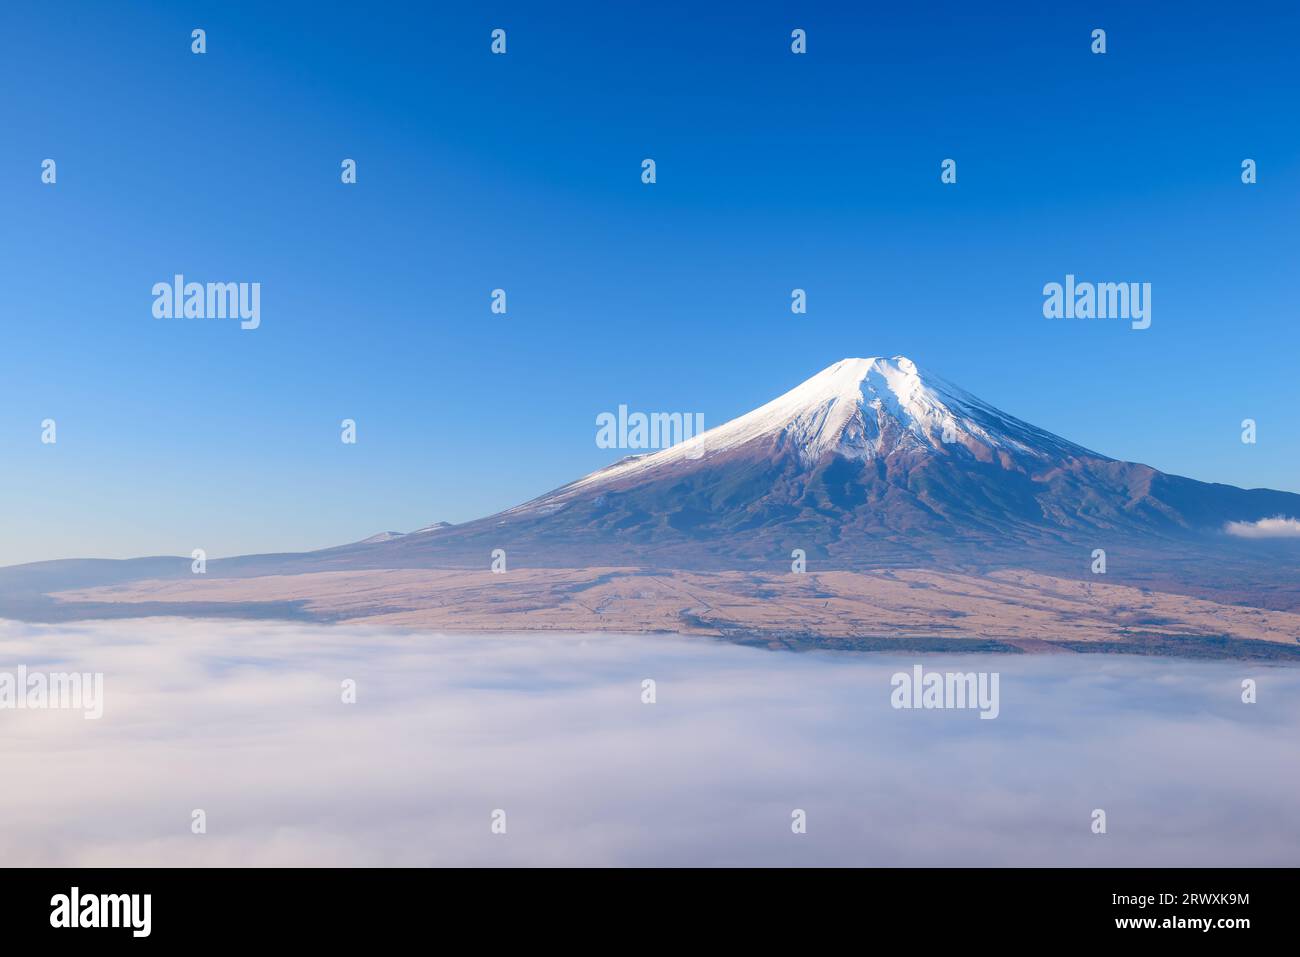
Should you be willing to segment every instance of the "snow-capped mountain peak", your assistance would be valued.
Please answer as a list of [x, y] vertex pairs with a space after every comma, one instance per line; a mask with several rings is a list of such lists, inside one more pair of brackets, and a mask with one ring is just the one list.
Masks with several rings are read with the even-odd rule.
[[414, 535], [418, 535], [438, 531], [452, 527], [452, 523], [444, 521], [437, 521], [414, 530], [407, 534]]
[[376, 544], [394, 540], [403, 537], [404, 533], [395, 531], [382, 531], [359, 541], [353, 544], [364, 545]]
[[843, 359], [768, 404], [704, 437], [703, 444], [710, 450], [742, 444], [766, 433], [774, 436], [788, 450], [798, 454], [805, 464], [813, 464], [831, 452], [852, 459], [870, 460], [901, 451], [917, 451], [976, 437], [993, 445], [999, 441], [979, 426], [963, 408], [962, 395], [921, 373], [916, 364], [904, 356]]
[[[524, 567], [779, 568], [800, 550], [823, 570], [924, 565], [932, 561], [987, 567], [1022, 562], [1029, 553], [1047, 557], [1070, 574], [1084, 574], [1095, 548], [1115, 541], [1130, 562], [1140, 555], [1157, 556], [1152, 581], [1183, 574], [1197, 562], [1164, 566], [1187, 546], [1217, 551], [1227, 543], [1241, 557], [1242, 541], [1223, 532], [1226, 523], [1254, 523], [1279, 515], [1300, 515], [1300, 495], [1263, 489], [1243, 490], [1164, 474], [1148, 466], [1106, 458], [1015, 418], [899, 356], [843, 359], [752, 411], [662, 451], [618, 459], [605, 468], [510, 509], [457, 526], [356, 548], [358, 561], [384, 567], [480, 567], [491, 550], [504, 547]], [[619, 445], [651, 432], [628, 432], [619, 408]], [[1016, 369], [995, 367], [993, 373], [1011, 375]], [[707, 608], [703, 592], [690, 599]], [[672, 405], [690, 408], [688, 397]]]
[[851, 460], [870, 461], [897, 455], [960, 454], [961, 449], [986, 462], [1008, 456], [1042, 461], [1083, 455], [1100, 459], [1105, 458], [1008, 415], [959, 388], [920, 369], [910, 358], [899, 356], [842, 359], [757, 409], [676, 445], [653, 453], [627, 457], [558, 491], [572, 493], [609, 480], [630, 478], [669, 466], [714, 459], [747, 446], [796, 456], [804, 466], [812, 466], [832, 453]]

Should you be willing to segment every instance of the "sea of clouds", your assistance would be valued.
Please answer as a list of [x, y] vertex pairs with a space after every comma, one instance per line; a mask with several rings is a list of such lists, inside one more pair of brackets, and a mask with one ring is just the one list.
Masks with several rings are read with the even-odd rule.
[[[610, 636], [465, 636], [283, 623], [150, 619], [46, 626], [0, 621], [0, 667], [104, 673], [104, 717], [87, 721], [76, 711], [0, 710], [0, 859], [9, 865], [992, 865], [1300, 865], [1300, 668], [1099, 655], [886, 657], [762, 651], [702, 639]], [[982, 721], [976, 711], [894, 710], [890, 677], [920, 662], [929, 670], [1000, 672], [1000, 716]], [[1258, 682], [1258, 704], [1240, 700], [1245, 677]], [[807, 812], [807, 834], [790, 831], [794, 808]], [[1092, 833], [1092, 811], [1106, 810], [1107, 834]], [[193, 810], [205, 811], [207, 833], [191, 833]], [[506, 834], [491, 833], [492, 813], [506, 811]], [[342, 703], [344, 680], [356, 681], [356, 704]], [[656, 681], [656, 703], [641, 703], [646, 678]]]

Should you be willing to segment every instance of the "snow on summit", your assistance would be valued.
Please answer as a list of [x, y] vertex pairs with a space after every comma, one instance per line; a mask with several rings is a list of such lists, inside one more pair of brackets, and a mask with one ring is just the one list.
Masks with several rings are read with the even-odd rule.
[[951, 453], [961, 447], [985, 459], [1001, 454], [1042, 459], [1079, 456], [1103, 457], [1006, 414], [952, 384], [922, 371], [911, 359], [900, 355], [892, 357], [844, 358], [765, 405], [681, 443], [658, 452], [627, 457], [558, 491], [566, 494], [611, 479], [622, 479], [668, 466], [703, 461], [752, 445], [798, 457], [804, 466], [812, 466], [830, 453], [865, 462], [898, 454]]

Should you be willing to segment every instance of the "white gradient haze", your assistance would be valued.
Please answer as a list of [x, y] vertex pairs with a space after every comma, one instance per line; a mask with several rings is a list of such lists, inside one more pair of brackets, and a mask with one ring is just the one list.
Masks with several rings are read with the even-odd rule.
[[[886, 865], [1296, 865], [1300, 830], [1300, 669], [1255, 664], [1091, 655], [905, 657], [769, 652], [709, 640], [601, 635], [460, 636], [269, 622], [152, 619], [53, 625], [0, 622], [0, 662], [105, 673], [105, 717], [91, 723], [75, 712], [0, 711], [0, 756], [12, 785], [0, 790], [0, 858], [13, 865]], [[996, 721], [980, 720], [976, 711], [895, 711], [889, 705], [890, 675], [920, 662], [929, 670], [1000, 671], [1002, 708]], [[489, 816], [497, 808], [507, 811], [507, 834], [492, 835]], [[1257, 681], [1259, 703], [1241, 703], [1241, 680]], [[808, 812], [807, 834], [790, 833], [794, 808]], [[1107, 811], [1108, 834], [1090, 832], [1093, 809]], [[641, 703], [642, 679], [657, 681], [657, 703]], [[341, 703], [341, 681], [357, 681], [357, 703]], [[191, 811], [207, 814], [207, 834], [190, 833]]]

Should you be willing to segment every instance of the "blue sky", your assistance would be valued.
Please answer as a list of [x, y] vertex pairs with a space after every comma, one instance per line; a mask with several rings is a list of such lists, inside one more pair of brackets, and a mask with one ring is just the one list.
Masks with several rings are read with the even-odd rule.
[[[479, 517], [552, 488], [623, 454], [595, 446], [595, 415], [618, 408], [702, 412], [709, 426], [753, 408], [841, 357], [903, 354], [1010, 412], [1095, 450], [1201, 479], [1300, 491], [1295, 278], [1300, 146], [1293, 44], [1300, 18], [1288, 5], [1027, 4], [1001, 12], [983, 4], [932, 4], [877, 11], [837, 4], [595, 5], [53, 4], [9, 2], [0, 11], [0, 215], [5, 295], [0, 324], [0, 564], [75, 555], [226, 554], [321, 547], [385, 530]], [[180, 271], [193, 280], [262, 282], [262, 327], [153, 319], [150, 287]], [[1065, 276], [1152, 283], [1153, 326], [1043, 319], [1041, 286]], [[507, 289], [509, 315], [490, 314], [489, 291]], [[791, 288], [808, 290], [808, 315], [789, 313]], [[808, 55], [789, 53], [792, 28], [808, 30]], [[958, 184], [939, 183], [940, 160], [958, 160]], [[508, 30], [508, 54], [490, 55], [492, 28]], [[342, 158], [358, 160], [358, 184], [339, 183]], [[1107, 55], [1089, 53], [1092, 28], [1107, 29]], [[58, 445], [40, 444], [40, 421], [58, 421]], [[338, 441], [343, 417], [358, 421], [357, 445]], [[1258, 444], [1240, 443], [1244, 417], [1259, 421]], [[208, 53], [190, 53], [192, 28], [207, 29]], [[1241, 184], [1240, 162], [1258, 161], [1259, 183]], [[658, 183], [640, 183], [642, 158], [657, 160]], [[57, 185], [39, 182], [45, 157], [58, 161]]]

